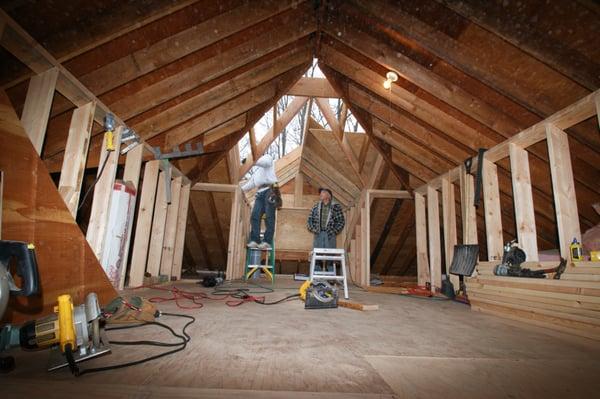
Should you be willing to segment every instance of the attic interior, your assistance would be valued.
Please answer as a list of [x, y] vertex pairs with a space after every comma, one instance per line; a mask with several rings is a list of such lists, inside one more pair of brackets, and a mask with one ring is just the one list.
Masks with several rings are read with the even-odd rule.
[[[400, 398], [408, 397], [576, 398], [597, 396], [600, 345], [600, 50], [594, 38], [600, 33], [600, 6], [594, 1], [489, 0], [274, 0], [14, 1], [0, 0], [0, 239], [0, 358], [15, 361], [11, 371], [0, 374], [3, 397], [68, 397], [87, 388], [99, 397]], [[306, 221], [325, 186], [343, 211], [345, 223], [336, 240], [349, 289], [333, 284], [338, 308], [307, 310], [312, 285], [300, 301], [298, 274], [312, 279], [313, 238]], [[248, 276], [250, 219], [258, 190], [242, 191], [239, 185], [254, 177], [263, 154], [272, 156], [283, 205], [276, 212], [274, 241], [262, 275]], [[175, 330], [175, 338], [151, 323], [118, 331], [111, 305], [114, 298], [123, 298], [119, 309], [137, 322], [146, 306], [163, 313], [155, 320]], [[57, 318], [52, 344], [36, 339], [37, 350], [23, 348], [22, 335], [48, 318]], [[173, 354], [155, 346], [121, 345], [121, 341], [170, 341]], [[199, 284], [208, 275], [223, 283], [210, 289]], [[110, 367], [153, 357], [157, 359], [118, 370]], [[96, 293], [99, 317], [90, 316]], [[64, 367], [48, 372], [53, 360]], [[77, 363], [73, 355], [94, 357]]]

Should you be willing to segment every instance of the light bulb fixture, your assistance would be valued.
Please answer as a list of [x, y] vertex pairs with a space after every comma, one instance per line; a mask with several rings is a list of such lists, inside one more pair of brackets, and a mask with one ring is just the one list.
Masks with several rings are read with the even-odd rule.
[[386, 73], [386, 79], [383, 83], [383, 87], [387, 90], [390, 90], [392, 85], [392, 82], [396, 82], [398, 80], [398, 76], [395, 72], [391, 71], [390, 71]]

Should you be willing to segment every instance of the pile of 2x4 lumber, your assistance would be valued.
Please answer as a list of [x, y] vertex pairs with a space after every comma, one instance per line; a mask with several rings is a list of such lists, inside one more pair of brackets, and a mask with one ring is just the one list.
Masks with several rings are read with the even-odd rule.
[[[466, 278], [467, 294], [473, 310], [486, 313], [597, 340], [600, 340], [600, 262], [579, 262], [569, 265], [559, 280], [554, 280], [552, 274], [546, 279], [495, 276], [492, 271], [497, 262], [480, 262], [477, 267], [476, 277]], [[549, 268], [556, 266], [559, 262], [529, 262], [521, 266], [532, 269]]]

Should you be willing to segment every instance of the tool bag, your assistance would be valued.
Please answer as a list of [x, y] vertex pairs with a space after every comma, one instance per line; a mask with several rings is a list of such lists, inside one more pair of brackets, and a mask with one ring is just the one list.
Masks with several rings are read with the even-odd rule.
[[156, 307], [146, 299], [138, 296], [124, 296], [122, 297], [117, 297], [108, 304], [103, 311], [105, 318], [107, 324], [129, 324], [149, 322], [154, 322], [159, 313]]

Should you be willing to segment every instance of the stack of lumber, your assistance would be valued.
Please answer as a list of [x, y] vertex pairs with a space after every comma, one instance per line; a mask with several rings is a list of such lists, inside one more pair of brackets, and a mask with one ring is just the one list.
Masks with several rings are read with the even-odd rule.
[[[477, 267], [477, 275], [466, 280], [467, 291], [472, 310], [479, 311], [593, 339], [600, 340], [600, 262], [581, 262], [568, 266], [560, 281], [549, 278], [543, 279], [494, 276], [492, 271], [496, 263], [480, 262]], [[554, 267], [558, 262], [528, 263], [523, 266], [533, 269]]]

